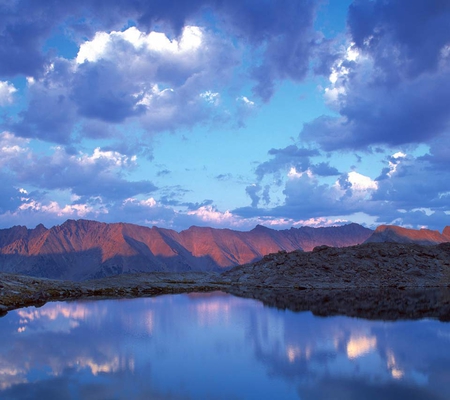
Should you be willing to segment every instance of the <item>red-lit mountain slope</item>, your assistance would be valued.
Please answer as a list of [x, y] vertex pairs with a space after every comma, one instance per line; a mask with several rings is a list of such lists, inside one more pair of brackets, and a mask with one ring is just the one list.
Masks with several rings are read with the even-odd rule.
[[423, 229], [417, 230], [400, 227], [392, 225], [380, 225], [375, 231], [366, 241], [366, 243], [375, 242], [384, 242], [407, 243], [414, 243], [424, 245], [433, 245], [450, 241], [450, 227], [445, 228], [442, 234], [436, 230]]
[[290, 251], [301, 249], [308, 251], [319, 244], [340, 247], [362, 243], [374, 232], [357, 224], [352, 224], [338, 227], [318, 228], [305, 227], [279, 231], [259, 226], [247, 232], [201, 227], [192, 227], [179, 233], [172, 230], [154, 227], [150, 228], [124, 223], [109, 224], [85, 220], [68, 220], [64, 224], [48, 229], [39, 224], [34, 230], [19, 226], [0, 230], [0, 271], [50, 278], [81, 280], [124, 273], [156, 271], [208, 271], [221, 269], [259, 260], [265, 255], [282, 250]]

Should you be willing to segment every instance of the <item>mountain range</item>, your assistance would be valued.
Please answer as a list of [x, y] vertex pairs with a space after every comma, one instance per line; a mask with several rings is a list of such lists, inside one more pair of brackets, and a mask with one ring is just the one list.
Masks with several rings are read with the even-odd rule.
[[109, 276], [124, 273], [159, 271], [215, 271], [259, 260], [265, 255], [283, 250], [289, 252], [295, 250], [311, 251], [317, 245], [344, 247], [362, 243], [372, 235], [373, 231], [358, 224], [319, 228], [304, 227], [278, 231], [259, 225], [247, 232], [194, 226], [181, 232], [155, 227], [150, 228], [126, 223], [104, 223], [86, 220], [69, 220], [62, 224], [48, 229], [41, 224], [32, 230], [20, 225], [0, 230], [0, 271], [57, 279], [82, 280]]
[[239, 265], [256, 262], [266, 255], [283, 251], [290, 252], [296, 250], [311, 251], [315, 246], [345, 247], [363, 243], [380, 242], [413, 243], [428, 245], [450, 242], [450, 227], [446, 227], [442, 233], [426, 229], [415, 230], [389, 225], [381, 225], [374, 231], [354, 223], [341, 226], [316, 228], [308, 227], [293, 228], [285, 230], [275, 230], [259, 225], [247, 232], [193, 226], [181, 232], [157, 227], [150, 228], [126, 223], [104, 223], [86, 220], [68, 220], [64, 223], [48, 229], [41, 224], [33, 229], [18, 225], [8, 229], [0, 229], [0, 272], [15, 273], [38, 277], [79, 281], [127, 273], [159, 271], [177, 272], [190, 271], [219, 271]]

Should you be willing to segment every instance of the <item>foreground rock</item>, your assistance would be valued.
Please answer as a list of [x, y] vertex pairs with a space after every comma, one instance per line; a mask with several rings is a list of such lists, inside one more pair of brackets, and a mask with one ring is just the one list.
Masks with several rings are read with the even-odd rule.
[[282, 252], [266, 256], [258, 262], [237, 267], [222, 274], [225, 279], [242, 286], [281, 288], [312, 289], [345, 289], [391, 287], [403, 289], [407, 288], [430, 287], [448, 287], [450, 283], [450, 243], [444, 243], [434, 246], [423, 246], [415, 244], [381, 243], [367, 243], [360, 245], [343, 248], [335, 248], [324, 246], [317, 247], [311, 252], [301, 252], [295, 251], [290, 253]]
[[423, 246], [412, 244], [369, 243], [341, 249], [321, 246], [308, 253], [303, 252], [279, 253], [268, 255], [258, 262], [237, 267], [221, 274], [196, 272], [178, 273], [150, 273], [123, 275], [96, 280], [80, 282], [50, 280], [10, 274], [0, 274], [0, 313], [5, 313], [9, 310], [30, 305], [41, 305], [48, 301], [87, 298], [106, 298], [151, 296], [159, 294], [214, 291], [219, 290], [243, 297], [258, 299], [271, 306], [299, 311], [309, 310], [318, 315], [345, 315], [381, 319], [418, 318], [427, 317], [450, 321], [450, 242], [434, 246]]

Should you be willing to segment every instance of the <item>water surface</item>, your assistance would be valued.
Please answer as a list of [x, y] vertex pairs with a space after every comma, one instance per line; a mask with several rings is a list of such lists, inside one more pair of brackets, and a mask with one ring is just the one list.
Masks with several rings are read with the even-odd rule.
[[386, 322], [343, 317], [317, 318], [308, 312], [298, 313], [270, 308], [255, 300], [243, 299], [220, 293], [175, 295], [127, 300], [85, 301], [65, 303], [49, 303], [41, 308], [32, 307], [13, 311], [0, 320], [0, 399], [11, 399], [277, 399], [450, 399], [450, 324], [432, 320]]

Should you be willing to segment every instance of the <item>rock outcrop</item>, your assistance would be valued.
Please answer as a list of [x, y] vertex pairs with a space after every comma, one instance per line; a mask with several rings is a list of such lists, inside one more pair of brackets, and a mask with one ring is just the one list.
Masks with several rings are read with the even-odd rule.
[[21, 226], [0, 230], [0, 271], [56, 279], [82, 280], [106, 277], [119, 274], [158, 271], [180, 272], [185, 271], [217, 271], [258, 260], [267, 254], [281, 250], [290, 251], [301, 249], [308, 250], [319, 244], [325, 244], [333, 246], [348, 246], [363, 242], [372, 234], [371, 230], [356, 224], [326, 228], [311, 228], [307, 227], [278, 231], [260, 226], [248, 232], [200, 227], [193, 227], [181, 232], [154, 227], [150, 228], [124, 223], [109, 224], [84, 220], [68, 220], [64, 224], [47, 229], [42, 224], [31, 230]]
[[303, 252], [295, 251], [290, 253], [282, 252], [266, 256], [258, 262], [237, 267], [223, 273], [223, 277], [230, 280], [235, 284], [247, 286], [278, 288], [317, 289], [339, 289], [393, 287], [398, 288], [441, 287], [450, 285], [450, 243], [445, 243], [433, 246], [425, 246], [414, 244], [384, 243], [367, 243], [360, 245], [343, 248], [334, 248], [326, 246], [318, 246], [311, 252]]

